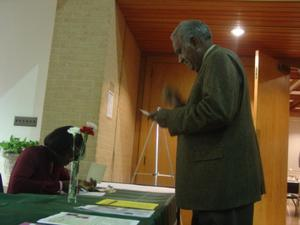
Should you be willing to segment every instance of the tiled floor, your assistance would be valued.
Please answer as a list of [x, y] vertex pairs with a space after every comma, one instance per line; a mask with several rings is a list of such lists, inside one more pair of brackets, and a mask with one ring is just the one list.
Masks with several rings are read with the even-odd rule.
[[298, 206], [298, 215], [295, 215], [295, 207], [291, 200], [288, 200], [287, 203], [287, 212], [286, 221], [286, 225], [300, 225], [300, 211]]

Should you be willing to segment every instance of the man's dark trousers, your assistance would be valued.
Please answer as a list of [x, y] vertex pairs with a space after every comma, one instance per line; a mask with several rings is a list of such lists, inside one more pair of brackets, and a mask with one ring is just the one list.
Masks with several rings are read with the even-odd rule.
[[227, 210], [209, 211], [193, 210], [192, 224], [190, 225], [252, 225], [253, 223], [253, 203], [248, 205], [235, 208]]

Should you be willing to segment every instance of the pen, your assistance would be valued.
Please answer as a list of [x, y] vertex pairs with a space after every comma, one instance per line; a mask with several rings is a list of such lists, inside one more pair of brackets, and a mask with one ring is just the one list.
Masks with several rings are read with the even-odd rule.
[[108, 203], [106, 204], [109, 205], [110, 205], [117, 202], [117, 200], [114, 200]]
[[87, 192], [88, 192], [86, 189], [81, 187], [80, 190], [80, 191]]

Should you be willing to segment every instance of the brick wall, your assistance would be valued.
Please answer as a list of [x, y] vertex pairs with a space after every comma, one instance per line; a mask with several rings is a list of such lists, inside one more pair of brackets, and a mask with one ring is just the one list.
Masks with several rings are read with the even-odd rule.
[[[120, 11], [116, 8], [115, 1], [111, 0], [59, 0], [56, 17], [49, 69], [43, 117], [41, 134], [41, 138], [45, 137], [47, 133], [60, 126], [69, 125], [73, 125], [80, 126], [87, 121], [97, 122], [99, 127], [98, 134], [94, 137], [89, 138], [85, 160], [82, 164], [81, 169], [81, 177], [85, 176], [89, 161], [95, 161], [107, 164], [107, 169], [106, 179], [109, 180], [113, 179], [112, 172], [115, 165], [120, 165], [124, 161], [131, 160], [131, 146], [127, 144], [128, 159], [119, 158], [115, 160], [115, 153], [116, 140], [121, 144], [122, 140], [116, 138], [118, 124], [117, 120], [120, 90], [120, 84], [122, 75], [123, 59], [123, 54], [125, 31], [128, 30]], [[113, 91], [114, 97], [113, 118], [111, 119], [106, 117], [107, 90]], [[139, 60], [139, 52], [133, 38], [131, 36], [136, 56], [133, 60]], [[120, 117], [124, 120], [128, 116], [132, 119], [132, 115], [125, 114]], [[140, 62], [135, 62], [137, 69]], [[131, 106], [135, 108], [134, 104], [128, 102]], [[137, 89], [137, 83], [132, 89]], [[130, 119], [130, 124], [135, 122]], [[138, 73], [133, 76], [139, 77]]]
[[[98, 135], [98, 142], [96, 156], [96, 161], [107, 165], [107, 170], [105, 176], [105, 180], [109, 180], [119, 182], [129, 182], [130, 180], [132, 157], [133, 151], [134, 133], [135, 117], [137, 108], [136, 105], [139, 76], [140, 52], [134, 39], [124, 20], [123, 16], [118, 7], [114, 19], [116, 24], [115, 29], [110, 30], [110, 37], [109, 48], [110, 50], [107, 54], [106, 66], [105, 67], [102, 94], [102, 98], [100, 107], [99, 122], [101, 129]], [[113, 119], [106, 117], [107, 103], [107, 95], [108, 91], [112, 91], [114, 95]]]

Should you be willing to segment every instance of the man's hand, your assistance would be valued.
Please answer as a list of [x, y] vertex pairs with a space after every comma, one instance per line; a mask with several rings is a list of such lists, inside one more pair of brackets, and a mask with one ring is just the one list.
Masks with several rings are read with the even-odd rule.
[[160, 127], [166, 128], [167, 126], [167, 112], [168, 110], [160, 108], [159, 109], [155, 111], [150, 113], [148, 117], [148, 118], [153, 120], [157, 122], [158, 123]]

